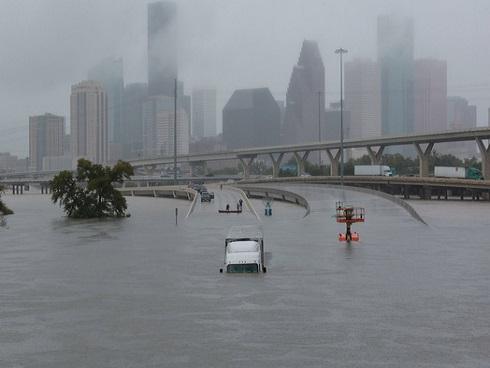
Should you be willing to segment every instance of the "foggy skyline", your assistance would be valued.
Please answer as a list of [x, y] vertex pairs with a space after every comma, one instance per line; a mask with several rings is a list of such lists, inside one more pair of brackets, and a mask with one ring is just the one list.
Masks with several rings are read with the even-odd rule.
[[[339, 99], [339, 65], [334, 50], [341, 46], [349, 50], [344, 60], [348, 61], [358, 57], [376, 58], [376, 24], [378, 15], [394, 13], [414, 17], [414, 58], [435, 58], [447, 60], [448, 80], [448, 95], [462, 96], [478, 106], [478, 125], [487, 125], [487, 109], [490, 105], [490, 49], [487, 45], [490, 38], [490, 2], [486, 0], [460, 1], [433, 0], [414, 5], [411, 1], [393, 1], [385, 0], [337, 2], [324, 0], [310, 0], [306, 3], [299, 0], [176, 0], [178, 8], [179, 59], [179, 78], [185, 82], [186, 93], [190, 93], [192, 88], [213, 87], [217, 89], [218, 108], [217, 113], [220, 122], [223, 106], [235, 89], [268, 87], [276, 99], [284, 99], [293, 66], [297, 63], [302, 41], [309, 38], [318, 42], [325, 67], [327, 104]], [[123, 57], [125, 83], [147, 81], [147, 3], [152, 1], [118, 0], [87, 0], [82, 2], [74, 0], [0, 0], [0, 44], [3, 48], [0, 63], [0, 98], [3, 106], [0, 124], [0, 152], [8, 151], [25, 158], [28, 150], [28, 117], [47, 112], [64, 116], [68, 122], [70, 86], [84, 80], [89, 69], [106, 57]]]

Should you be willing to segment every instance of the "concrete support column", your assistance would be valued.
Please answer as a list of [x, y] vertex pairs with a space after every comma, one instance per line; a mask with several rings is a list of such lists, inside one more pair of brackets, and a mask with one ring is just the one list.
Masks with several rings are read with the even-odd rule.
[[419, 176], [421, 177], [425, 177], [429, 176], [429, 160], [434, 144], [433, 142], [430, 142], [424, 150], [420, 145], [421, 144], [415, 143], [414, 145], [417, 151], [419, 160]]
[[294, 156], [297, 164], [297, 176], [302, 176], [304, 173], [305, 162], [306, 162], [309, 155], [310, 151], [305, 151], [302, 155], [298, 152], [294, 152]]
[[276, 159], [273, 153], [269, 154], [270, 157], [272, 162], [273, 176], [275, 178], [279, 176], [281, 162], [283, 158], [284, 154], [285, 153], [280, 153]]
[[490, 180], [490, 144], [486, 145], [485, 144], [481, 138], [477, 138], [476, 141], [481, 155], [482, 165], [482, 174], [485, 180]]
[[385, 147], [384, 146], [380, 146], [377, 151], [372, 148], [374, 147], [370, 146], [367, 146], [366, 148], [369, 156], [371, 160], [371, 164], [374, 165], [379, 165], [381, 161], [382, 155]]
[[256, 157], [257, 156], [253, 156], [251, 157], [240, 157], [239, 159], [242, 166], [243, 173], [243, 177], [245, 178], [249, 178], [250, 176], [250, 172], [252, 164]]
[[327, 149], [326, 151], [330, 161], [330, 175], [333, 176], [339, 176], [339, 161], [341, 154], [340, 148], [335, 155], [334, 155], [330, 149]]

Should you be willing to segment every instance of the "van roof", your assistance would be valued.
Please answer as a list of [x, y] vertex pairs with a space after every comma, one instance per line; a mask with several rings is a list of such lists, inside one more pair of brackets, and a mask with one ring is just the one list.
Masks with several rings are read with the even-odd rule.
[[254, 238], [263, 238], [263, 235], [261, 227], [257, 225], [242, 225], [238, 226], [233, 226], [229, 229], [227, 239], [233, 239]]

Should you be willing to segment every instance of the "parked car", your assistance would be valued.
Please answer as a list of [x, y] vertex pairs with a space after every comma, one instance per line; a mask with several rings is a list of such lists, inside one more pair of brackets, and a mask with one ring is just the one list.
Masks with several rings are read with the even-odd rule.
[[211, 202], [212, 198], [210, 193], [206, 191], [202, 191], [201, 193], [200, 191], [201, 202]]

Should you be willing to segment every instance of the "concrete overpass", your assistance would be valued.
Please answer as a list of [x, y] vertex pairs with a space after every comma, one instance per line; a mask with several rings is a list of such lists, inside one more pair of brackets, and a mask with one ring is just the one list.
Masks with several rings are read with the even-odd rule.
[[[490, 139], [490, 128], [478, 128], [468, 130], [450, 131], [435, 133], [415, 134], [367, 139], [348, 139], [344, 141], [344, 148], [364, 148], [371, 159], [372, 164], [379, 164], [385, 148], [389, 146], [410, 145], [415, 147], [419, 160], [419, 177], [425, 177], [429, 175], [429, 158], [435, 144], [448, 142], [475, 141], [481, 154], [483, 174], [485, 178], [490, 178], [490, 147], [486, 140]], [[193, 154], [181, 155], [177, 157], [177, 163], [188, 163], [192, 165], [203, 164], [209, 161], [228, 160], [239, 160], [243, 168], [243, 175], [246, 179], [250, 174], [251, 165], [258, 156], [268, 156], [273, 164], [273, 177], [278, 177], [280, 165], [285, 154], [290, 152], [294, 155], [299, 169], [298, 176], [303, 175], [305, 163], [311, 152], [325, 151], [331, 161], [331, 176], [338, 176], [340, 155], [340, 141], [326, 141], [323, 142], [244, 149], [203, 154]], [[172, 164], [174, 159], [172, 156], [129, 161], [135, 168], [146, 167], [150, 172], [160, 165]]]
[[[453, 179], [445, 178], [423, 177], [394, 177], [372, 176], [344, 176], [344, 185], [354, 187], [367, 188], [387, 193], [393, 195], [400, 195], [407, 199], [411, 196], [417, 196], [423, 199], [431, 199], [435, 196], [439, 199], [443, 198], [448, 199], [448, 197], [471, 198], [475, 200], [483, 199], [490, 200], [490, 180]], [[340, 177], [324, 176], [312, 176], [310, 177], [289, 177], [266, 179], [249, 179], [240, 181], [238, 185], [241, 187], [249, 187], [255, 184], [287, 183], [306, 184], [322, 184], [341, 185]]]

